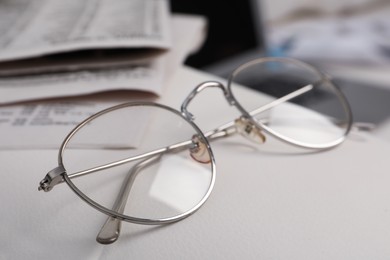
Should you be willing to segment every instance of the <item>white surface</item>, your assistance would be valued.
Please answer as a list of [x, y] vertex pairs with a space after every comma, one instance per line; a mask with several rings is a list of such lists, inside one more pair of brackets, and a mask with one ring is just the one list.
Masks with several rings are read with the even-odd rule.
[[[211, 180], [211, 171], [209, 168], [201, 167], [198, 163], [182, 158], [183, 157], [173, 155], [165, 158], [160, 166], [155, 178], [150, 188], [149, 195], [155, 199], [162, 202], [180, 212], [185, 212], [202, 199], [205, 193], [209, 188]], [[186, 197], [182, 195], [186, 193]], [[172, 187], [176, 187], [173, 190]]]
[[[175, 224], [159, 227], [145, 227], [124, 222], [121, 238], [114, 245], [104, 246], [96, 243], [94, 239], [105, 217], [77, 198], [66, 185], [59, 185], [49, 193], [37, 192], [38, 183], [57, 163], [57, 150], [0, 151], [0, 166], [2, 177], [0, 192], [2, 210], [0, 244], [0, 259], [249, 259], [388, 259], [390, 255], [390, 176], [388, 168], [389, 143], [361, 133], [352, 133], [347, 141], [335, 149], [324, 152], [314, 153], [289, 147], [270, 139], [262, 146], [255, 146], [239, 136], [226, 140], [221, 140], [212, 144], [217, 166], [216, 186], [210, 198], [200, 210], [188, 218]], [[210, 90], [202, 94], [189, 108], [196, 115], [202, 128], [209, 128], [224, 120], [230, 109], [219, 91]], [[179, 70], [161, 102], [178, 108], [184, 98], [196, 84], [213, 77], [185, 68]], [[208, 118], [201, 119], [202, 112]], [[221, 110], [223, 117], [216, 116]]]

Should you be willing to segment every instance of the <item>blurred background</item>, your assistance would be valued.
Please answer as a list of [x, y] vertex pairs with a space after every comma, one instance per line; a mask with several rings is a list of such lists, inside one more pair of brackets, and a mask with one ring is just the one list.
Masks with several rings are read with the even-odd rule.
[[346, 0], [342, 1], [328, 0], [292, 0], [287, 3], [281, 0], [229, 0], [222, 3], [203, 0], [171, 0], [171, 7], [173, 12], [179, 12], [201, 14], [207, 17], [209, 23], [208, 36], [202, 50], [187, 60], [187, 65], [208, 70], [216, 69], [217, 64], [223, 65], [231, 61], [233, 57], [243, 56], [249, 52], [253, 55], [291, 56], [315, 63], [328, 63], [354, 65], [372, 65], [377, 66], [390, 65], [390, 0]]
[[223, 2], [200, 0], [171, 0], [171, 7], [173, 12], [179, 12], [201, 14], [208, 18], [208, 36], [201, 50], [187, 59], [185, 64], [226, 78], [234, 68], [246, 61], [263, 56], [282, 56], [298, 58], [318, 67], [332, 76], [346, 95], [353, 109], [355, 121], [367, 122], [375, 124], [389, 125], [390, 119], [390, 0], [293, 0], [289, 1], [277, 0], [228, 0]]
[[171, 0], [171, 8], [173, 12], [196, 14], [200, 14], [206, 17], [208, 21], [207, 37], [203, 46], [196, 54], [189, 57], [186, 62], [187, 65], [204, 70], [222, 76], [229, 74], [231, 69], [242, 63], [242, 61], [251, 57], [263, 56], [265, 49], [265, 39], [263, 21], [263, 9], [262, 11], [260, 0], [230, 0], [222, 2], [202, 0]]

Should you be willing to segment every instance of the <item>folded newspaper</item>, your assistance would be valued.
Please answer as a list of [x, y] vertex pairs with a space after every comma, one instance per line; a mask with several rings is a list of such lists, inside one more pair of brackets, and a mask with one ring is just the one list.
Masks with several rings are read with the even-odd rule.
[[97, 69], [109, 66], [126, 66], [152, 57], [169, 48], [171, 44], [169, 14], [166, 0], [90, 0], [86, 1], [72, 0], [63, 1], [59, 0], [14, 0], [10, 1], [0, 1], [0, 76], [7, 76], [87, 69]]
[[[170, 78], [184, 60], [188, 54], [198, 49], [204, 38], [205, 20], [200, 16], [173, 15], [171, 20], [172, 36], [172, 48], [149, 64], [136, 66], [132, 68], [110, 69], [95, 71], [86, 71], [61, 73], [54, 73], [50, 76], [45, 75], [17, 76], [12, 80], [0, 80], [0, 99], [3, 103], [0, 108], [0, 149], [20, 149], [57, 148], [66, 134], [78, 123], [90, 115], [100, 110], [119, 103], [139, 99], [155, 99], [156, 95], [145, 95], [145, 91], [155, 94], [162, 93]], [[50, 98], [72, 96], [72, 98], [59, 98], [42, 101], [28, 102], [19, 102], [34, 99]], [[136, 120], [147, 120], [146, 116]], [[5, 105], [3, 104], [11, 101], [15, 103]], [[144, 91], [144, 92], [132, 91], [136, 89]], [[14, 86], [9, 84], [13, 82]]]
[[176, 37], [176, 43], [172, 44], [174, 16], [169, 13], [168, 0], [90, 0], [86, 1], [72, 0], [10, 0], [0, 2], [0, 105], [43, 99], [80, 96], [110, 91], [133, 90], [151, 93], [157, 96], [161, 95], [164, 81], [168, 76], [171, 61], [167, 61], [173, 52], [184, 58], [201, 44], [204, 38], [205, 19], [199, 17], [181, 17], [180, 27], [189, 26], [190, 42], [184, 44], [186, 50], [178, 50], [180, 37]]

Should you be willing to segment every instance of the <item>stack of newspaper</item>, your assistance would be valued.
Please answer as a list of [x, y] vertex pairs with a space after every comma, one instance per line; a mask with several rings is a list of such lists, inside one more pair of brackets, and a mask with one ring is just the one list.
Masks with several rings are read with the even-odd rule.
[[179, 64], [189, 52], [193, 51], [202, 40], [201, 27], [205, 25], [203, 19], [170, 15], [167, 0], [90, 0], [86, 1], [72, 0], [10, 0], [0, 2], [0, 104], [38, 99], [89, 94], [99, 92], [128, 89], [146, 91], [160, 96], [164, 81], [170, 71], [166, 71], [167, 66], [170, 70]]
[[183, 62], [186, 57], [200, 47], [204, 40], [206, 23], [202, 17], [184, 15], [170, 14], [168, 0], [66, 0], [2, 0], [0, 4], [0, 133], [0, 149], [29, 148], [49, 148], [58, 146], [62, 137], [77, 123], [93, 113], [108, 106], [121, 102], [139, 98], [147, 99], [159, 97], [172, 74]]

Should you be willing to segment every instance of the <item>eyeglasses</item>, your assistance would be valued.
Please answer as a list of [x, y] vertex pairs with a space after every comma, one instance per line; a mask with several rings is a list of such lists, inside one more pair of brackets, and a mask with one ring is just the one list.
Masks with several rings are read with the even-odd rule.
[[[57, 167], [48, 173], [39, 185], [39, 190], [50, 191], [55, 185], [65, 182], [84, 201], [108, 217], [97, 237], [98, 242], [106, 244], [114, 242], [119, 237], [121, 222], [125, 221], [137, 224], [156, 225], [171, 223], [184, 219], [200, 208], [208, 198], [214, 186], [216, 174], [215, 161], [210, 145], [211, 141], [239, 133], [257, 143], [264, 143], [267, 134], [287, 143], [303, 148], [316, 149], [329, 149], [343, 142], [351, 128], [352, 116], [348, 103], [339, 88], [324, 74], [308, 64], [290, 58], [260, 58], [244, 64], [234, 70], [228, 80], [226, 87], [219, 82], [209, 81], [202, 83], [195, 88], [184, 101], [179, 111], [164, 105], [148, 102], [134, 102], [118, 105], [104, 110], [88, 118], [75, 127], [67, 136], [60, 147]], [[204, 133], [193, 121], [193, 117], [187, 107], [197, 94], [207, 88], [216, 88], [221, 89], [228, 103], [238, 109], [240, 116], [234, 120]]]

